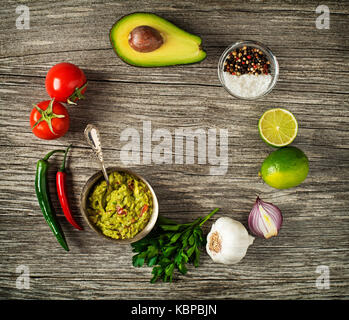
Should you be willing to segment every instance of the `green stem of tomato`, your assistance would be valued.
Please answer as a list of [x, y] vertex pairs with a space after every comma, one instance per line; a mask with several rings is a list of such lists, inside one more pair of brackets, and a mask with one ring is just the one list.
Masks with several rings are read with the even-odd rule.
[[76, 105], [77, 104], [73, 101], [77, 99], [78, 100], [83, 99], [85, 98], [83, 94], [82, 93], [83, 90], [87, 87], [88, 83], [87, 81], [84, 85], [79, 88], [75, 88], [75, 90], [73, 94], [67, 99], [67, 103], [70, 104]]
[[40, 113], [41, 117], [34, 125], [32, 128], [33, 130], [40, 122], [44, 121], [46, 122], [51, 132], [55, 135], [57, 135], [53, 130], [52, 123], [52, 119], [57, 118], [63, 118], [66, 116], [64, 115], [60, 115], [53, 113], [53, 109], [54, 97], [50, 102], [46, 110], [44, 110], [40, 109], [37, 105], [34, 105], [34, 106], [39, 113]]

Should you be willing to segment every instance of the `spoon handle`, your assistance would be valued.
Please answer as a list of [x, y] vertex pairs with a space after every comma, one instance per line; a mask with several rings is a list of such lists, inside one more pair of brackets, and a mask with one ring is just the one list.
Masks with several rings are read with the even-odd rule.
[[109, 185], [109, 180], [104, 163], [104, 161], [102, 151], [100, 135], [99, 130], [94, 125], [90, 124], [88, 124], [85, 129], [84, 133], [87, 141], [92, 148], [95, 154], [101, 165], [103, 174], [108, 185]]

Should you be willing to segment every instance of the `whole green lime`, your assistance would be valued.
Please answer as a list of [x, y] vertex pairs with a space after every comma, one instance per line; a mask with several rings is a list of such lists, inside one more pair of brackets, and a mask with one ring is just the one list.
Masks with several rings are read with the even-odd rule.
[[279, 189], [285, 189], [297, 186], [304, 181], [308, 174], [309, 168], [309, 161], [303, 151], [295, 147], [284, 147], [272, 152], [263, 162], [259, 174], [269, 186]]

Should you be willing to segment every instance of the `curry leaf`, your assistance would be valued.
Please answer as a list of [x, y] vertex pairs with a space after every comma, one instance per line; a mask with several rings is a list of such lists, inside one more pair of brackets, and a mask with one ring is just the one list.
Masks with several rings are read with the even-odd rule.
[[158, 253], [158, 248], [153, 245], [149, 246], [148, 245], [147, 253], [147, 257], [150, 258], [151, 258], [157, 255]]
[[200, 252], [198, 248], [196, 246], [195, 249], [195, 255], [193, 263], [195, 267], [198, 267], [199, 266]]
[[178, 267], [179, 270], [183, 275], [187, 273], [187, 269], [184, 263], [181, 263]]
[[183, 250], [181, 254], [183, 260], [184, 260], [185, 263], [187, 263], [189, 259], [189, 258], [184, 252]]
[[183, 233], [178, 232], [180, 233], [176, 233], [171, 237], [170, 242], [170, 243], [174, 243], [179, 239], [182, 234]]
[[188, 240], [189, 241], [189, 245], [192, 246], [194, 245], [195, 241], [195, 239], [194, 234], [191, 234]]
[[172, 263], [168, 265], [165, 269], [165, 274], [169, 276], [173, 273], [174, 267], [174, 263]]
[[160, 225], [161, 228], [165, 231], [178, 231], [180, 227], [180, 225]]
[[151, 267], [156, 264], [157, 260], [157, 256], [155, 256], [151, 258], [148, 262], [148, 266]]
[[168, 247], [164, 250], [163, 251], [163, 255], [166, 257], [170, 257], [174, 251], [178, 248], [176, 247], [173, 246], [173, 247], [170, 246]]
[[135, 255], [132, 259], [133, 266], [138, 267], [144, 266], [143, 265], [145, 260], [137, 255]]
[[196, 248], [196, 245], [194, 245], [190, 247], [187, 251], [187, 256], [190, 258], [194, 252]]
[[205, 245], [205, 241], [201, 227], [211, 216], [219, 210], [218, 207], [206, 216], [195, 220], [191, 223], [179, 224], [169, 219], [160, 216], [157, 223], [157, 227], [144, 238], [131, 244], [134, 253], [138, 253], [132, 257], [132, 265], [139, 268], [145, 264], [153, 268], [150, 283], [154, 283], [161, 278], [164, 282], [172, 282], [175, 269], [183, 274], [187, 274], [187, 270], [186, 264], [190, 262], [197, 268], [199, 264], [200, 254], [200, 249]]
[[151, 283], [155, 283], [157, 280], [162, 274], [164, 272], [162, 268], [160, 267], [154, 267], [152, 271], [153, 276], [151, 280], [150, 281]]

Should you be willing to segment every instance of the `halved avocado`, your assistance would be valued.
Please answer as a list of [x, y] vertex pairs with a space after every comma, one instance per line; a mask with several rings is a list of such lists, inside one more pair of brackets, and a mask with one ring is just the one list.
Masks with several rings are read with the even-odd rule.
[[[110, 39], [113, 47], [118, 56], [127, 63], [132, 65], [145, 67], [168, 66], [173, 65], [194, 63], [202, 61], [206, 56], [206, 52], [201, 49], [201, 38], [195, 35], [189, 33], [179, 28], [170, 22], [154, 14], [148, 13], [133, 13], [122, 18], [114, 24], [110, 32]], [[154, 30], [160, 34], [162, 38], [162, 44], [157, 48], [150, 52], [141, 52], [134, 49], [129, 42], [133, 30], [138, 27], [145, 27], [150, 30]]]

